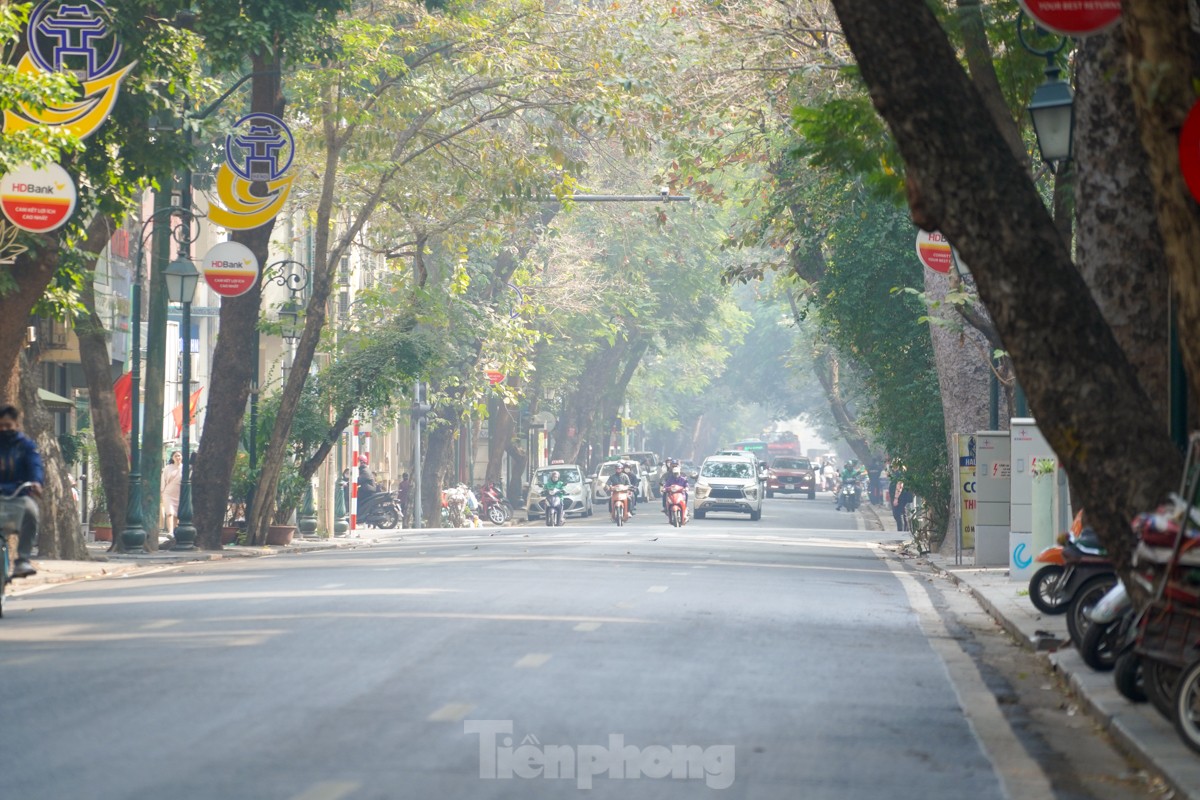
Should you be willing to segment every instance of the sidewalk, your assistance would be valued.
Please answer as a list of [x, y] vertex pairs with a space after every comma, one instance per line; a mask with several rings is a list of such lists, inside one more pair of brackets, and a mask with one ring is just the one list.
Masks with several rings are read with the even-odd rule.
[[[1171, 724], [1147, 703], [1134, 704], [1122, 697], [1113, 686], [1111, 673], [1100, 673], [1089, 668], [1070, 644], [1064, 616], [1044, 616], [1031, 603], [1026, 582], [1010, 580], [1007, 568], [981, 568], [954, 565], [953, 560], [934, 554], [919, 559], [970, 592], [985, 610], [1019, 642], [1044, 655], [1055, 670], [1061, 674], [1089, 713], [1135, 761], [1159, 773], [1175, 792], [1174, 797], [1200, 800], [1200, 757], [1185, 746]], [[867, 526], [902, 538], [908, 535], [897, 533], [893, 518], [885, 509], [864, 505], [861, 510]]]
[[161, 550], [152, 553], [134, 554], [109, 553], [109, 542], [89, 542], [87, 546], [91, 560], [57, 560], [32, 558], [38, 574], [18, 579], [12, 583], [11, 595], [16, 596], [42, 590], [45, 586], [113, 576], [192, 563], [233, 558], [249, 558], [301, 553], [358, 546], [370, 543], [385, 534], [396, 535], [403, 529], [389, 530], [359, 529], [354, 537], [304, 539], [297, 537], [287, 546], [264, 546], [260, 547], [227, 545], [219, 551], [194, 550], [188, 551]]

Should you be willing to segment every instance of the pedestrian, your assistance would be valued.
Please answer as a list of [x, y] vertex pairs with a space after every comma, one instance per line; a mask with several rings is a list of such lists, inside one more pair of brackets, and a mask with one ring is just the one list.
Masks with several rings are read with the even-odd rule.
[[404, 472], [400, 481], [396, 489], [396, 497], [401, 507], [402, 527], [408, 527], [407, 518], [410, 510], [409, 501], [409, 497], [411, 489], [411, 482], [409, 473]]
[[898, 531], [904, 532], [909, 530], [907, 514], [907, 505], [912, 502], [913, 494], [905, 485], [906, 471], [904, 467], [893, 460], [888, 469], [890, 480], [887, 497], [891, 507]]
[[182, 480], [182, 454], [178, 451], [173, 451], [170, 456], [168, 462], [163, 469], [161, 477], [160, 502], [160, 516], [165, 523], [162, 529], [167, 535], [173, 535], [178, 517], [178, 510]]

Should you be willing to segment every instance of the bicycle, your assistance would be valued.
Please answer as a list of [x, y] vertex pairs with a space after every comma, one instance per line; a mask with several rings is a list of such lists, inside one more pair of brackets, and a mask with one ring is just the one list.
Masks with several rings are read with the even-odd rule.
[[13, 580], [11, 552], [15, 552], [16, 548], [11, 546], [10, 540], [19, 536], [20, 527], [25, 511], [13, 502], [28, 488], [35, 485], [31, 482], [25, 482], [10, 494], [0, 493], [0, 617], [3, 617], [3, 603], [8, 584]]

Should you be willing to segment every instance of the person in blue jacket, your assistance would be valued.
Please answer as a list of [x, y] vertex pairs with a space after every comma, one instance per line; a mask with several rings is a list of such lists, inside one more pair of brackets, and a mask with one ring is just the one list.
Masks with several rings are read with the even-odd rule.
[[44, 467], [36, 442], [20, 431], [20, 411], [13, 404], [0, 405], [0, 491], [5, 495], [12, 495], [24, 483], [34, 484], [25, 488], [17, 498], [3, 502], [18, 504], [22, 512], [21, 517], [17, 558], [13, 566], [13, 578], [37, 574], [30, 560], [37, 536], [39, 521], [39, 506], [35, 499], [41, 496], [44, 480]]

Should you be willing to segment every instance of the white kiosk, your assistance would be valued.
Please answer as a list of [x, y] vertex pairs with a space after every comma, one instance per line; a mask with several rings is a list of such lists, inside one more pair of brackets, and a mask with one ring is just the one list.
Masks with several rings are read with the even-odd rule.
[[1010, 494], [1011, 472], [1009, 431], [983, 431], [975, 433], [976, 451], [976, 467], [975, 566], [998, 567], [1009, 564], [1010, 506]]

